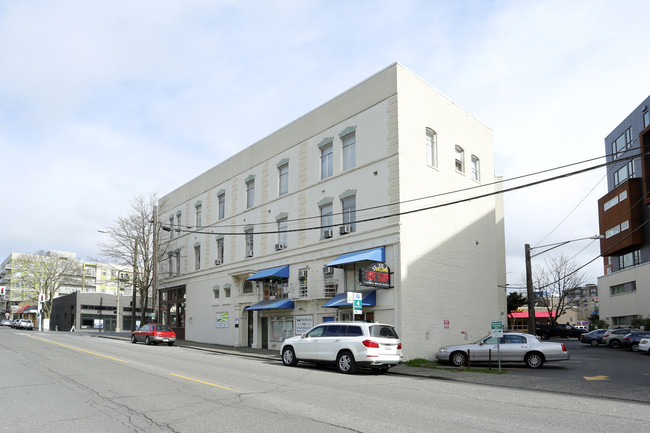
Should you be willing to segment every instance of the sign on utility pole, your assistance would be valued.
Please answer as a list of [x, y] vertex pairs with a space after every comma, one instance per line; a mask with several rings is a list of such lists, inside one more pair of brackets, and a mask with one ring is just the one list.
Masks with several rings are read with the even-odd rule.
[[492, 337], [495, 337], [497, 340], [498, 365], [498, 371], [501, 372], [501, 360], [500, 345], [500, 341], [503, 336], [503, 323], [500, 321], [491, 322], [491, 327]]
[[353, 305], [353, 312], [352, 321], [354, 321], [354, 315], [362, 315], [362, 293], [358, 292], [347, 292], [347, 302]]

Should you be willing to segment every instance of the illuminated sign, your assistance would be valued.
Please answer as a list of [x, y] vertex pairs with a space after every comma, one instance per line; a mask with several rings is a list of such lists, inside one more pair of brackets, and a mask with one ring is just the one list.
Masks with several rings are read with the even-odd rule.
[[390, 279], [390, 268], [384, 263], [377, 263], [368, 268], [363, 268], [359, 270], [359, 285], [381, 288], [391, 288]]

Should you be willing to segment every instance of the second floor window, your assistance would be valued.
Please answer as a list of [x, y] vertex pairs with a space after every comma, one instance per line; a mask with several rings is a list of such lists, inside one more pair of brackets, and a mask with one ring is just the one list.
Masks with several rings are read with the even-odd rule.
[[254, 239], [253, 230], [251, 229], [245, 231], [245, 241], [246, 253], [246, 257], [251, 257], [253, 256], [254, 248]]
[[216, 240], [216, 246], [217, 252], [216, 250], [217, 255], [217, 259], [220, 263], [224, 263], [224, 240], [225, 239], [221, 238]]
[[347, 135], [342, 138], [343, 164], [343, 169], [347, 170], [356, 166], [356, 133], [352, 133]]
[[200, 246], [198, 246], [198, 245], [194, 247], [195, 265], [195, 270], [200, 270], [201, 255], [201, 251]]
[[174, 218], [173, 216], [169, 218], [170, 234], [170, 238], [173, 238], [174, 236]]
[[463, 148], [457, 145], [455, 147], [455, 170], [461, 173], [464, 173], [464, 152]]
[[180, 252], [176, 252], [175, 255], [175, 266], [176, 268], [175, 273], [176, 275], [180, 275], [181, 267], [180, 256]]
[[321, 219], [320, 217], [321, 233], [321, 238], [328, 238], [332, 236], [327, 234], [332, 232], [332, 212], [333, 208], [331, 203], [320, 207], [320, 211]]
[[285, 246], [283, 247], [287, 247], [288, 235], [288, 222], [286, 218], [285, 219], [281, 219], [277, 221], [278, 227], [278, 244]]
[[278, 168], [279, 172], [279, 195], [283, 195], [288, 193], [288, 179], [289, 173], [288, 168], [288, 164], [286, 164]]
[[202, 223], [201, 221], [202, 205], [200, 204], [198, 204], [195, 209], [196, 211], [195, 224], [196, 228], [201, 227]]
[[472, 179], [476, 181], [480, 181], [480, 162], [478, 158], [472, 154], [471, 158], [471, 162], [472, 166], [471, 165], [472, 174]]
[[181, 228], [181, 213], [178, 213], [176, 216], [176, 228], [177, 232], [180, 232]]
[[437, 167], [438, 163], [437, 158], [438, 160], [437, 149], [437, 136], [436, 132], [428, 128], [426, 130], [426, 160], [427, 164], [431, 167]]
[[246, 183], [246, 192], [247, 202], [246, 200], [247, 205], [247, 209], [253, 207], [254, 205], [255, 182], [254, 180], [250, 180], [250, 181]]
[[321, 179], [324, 179], [333, 175], [333, 146], [331, 143], [321, 148]]
[[356, 198], [354, 195], [353, 197], [349, 197], [342, 200], [343, 222], [344, 225], [349, 225], [352, 232], [356, 231]]
[[218, 197], [218, 219], [220, 220], [224, 218], [225, 216], [225, 194], [220, 194]]

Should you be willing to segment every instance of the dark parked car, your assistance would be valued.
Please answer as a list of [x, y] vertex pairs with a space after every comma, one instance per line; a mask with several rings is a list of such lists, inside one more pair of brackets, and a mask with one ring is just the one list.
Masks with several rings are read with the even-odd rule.
[[538, 336], [543, 340], [547, 340], [551, 337], [576, 338], [580, 338], [580, 335], [586, 333], [586, 330], [584, 329], [577, 328], [569, 324], [536, 324], [535, 331]]
[[146, 324], [131, 334], [131, 342], [135, 343], [138, 341], [144, 341], [146, 345], [152, 344], [156, 345], [159, 343], [165, 343], [170, 346], [174, 345], [176, 338], [176, 334], [169, 326], [157, 324]]
[[640, 341], [644, 338], [650, 338], [650, 332], [644, 331], [634, 332], [626, 335], [623, 339], [623, 347], [630, 348], [632, 351], [637, 352], [639, 351], [639, 345]]
[[589, 344], [594, 347], [599, 346], [602, 342], [603, 337], [607, 331], [607, 329], [597, 329], [592, 331], [585, 334], [582, 334], [579, 338], [580, 341], [585, 344]]

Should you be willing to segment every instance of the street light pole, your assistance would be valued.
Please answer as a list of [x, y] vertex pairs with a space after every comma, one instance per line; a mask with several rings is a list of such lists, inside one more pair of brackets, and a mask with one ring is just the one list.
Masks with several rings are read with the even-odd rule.
[[135, 331], [136, 318], [137, 284], [136, 285], [137, 277], [137, 259], [138, 241], [136, 237], [134, 245], [133, 276], [132, 308], [131, 309], [132, 314], [131, 327], [131, 332]]
[[[534, 292], [532, 279], [531, 258], [532, 257], [542, 254], [558, 247], [573, 242], [583, 240], [595, 240], [604, 238], [604, 235], [595, 235], [593, 236], [587, 237], [550, 244], [533, 247], [531, 248], [529, 244], [525, 244], [525, 254], [526, 276], [528, 315], [528, 333], [535, 335], [535, 317], [534, 296]], [[539, 248], [545, 248], [548, 247], [550, 248], [531, 256], [531, 250]]]

